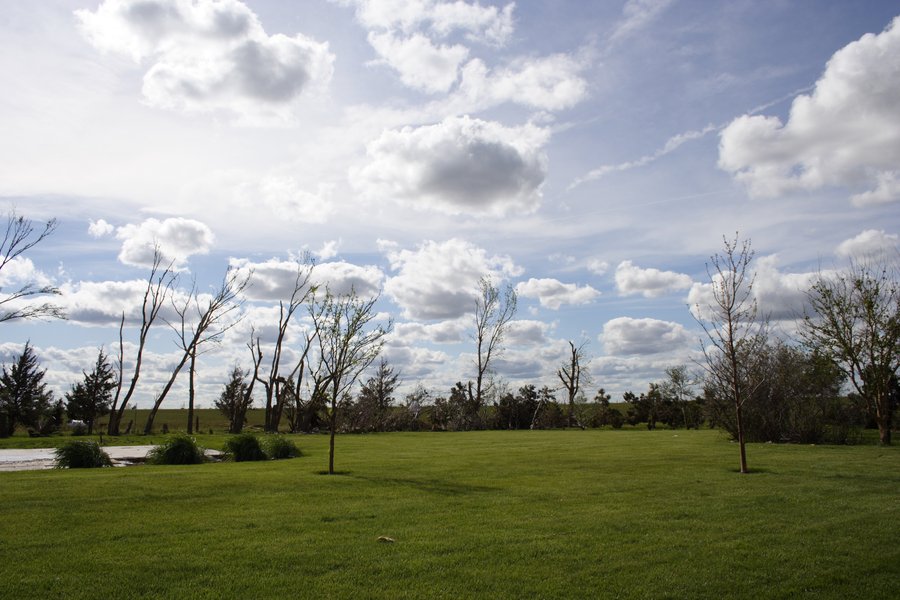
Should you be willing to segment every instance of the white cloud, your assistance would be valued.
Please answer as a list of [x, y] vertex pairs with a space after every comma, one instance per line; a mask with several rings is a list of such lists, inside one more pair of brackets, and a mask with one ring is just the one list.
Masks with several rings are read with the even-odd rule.
[[649, 318], [641, 318], [619, 317], [606, 322], [599, 338], [604, 345], [607, 354], [644, 355], [657, 354], [683, 348], [690, 343], [691, 338], [688, 332], [681, 324]]
[[598, 259], [591, 259], [587, 265], [587, 269], [591, 272], [597, 275], [603, 275], [608, 271], [610, 266], [608, 262]]
[[152, 266], [155, 249], [158, 245], [164, 263], [172, 262], [174, 270], [184, 270], [187, 259], [193, 254], [207, 254], [214, 241], [213, 233], [206, 225], [196, 220], [181, 218], [169, 218], [162, 221], [150, 218], [137, 225], [129, 224], [118, 228], [115, 237], [123, 242], [118, 258], [122, 263], [141, 267]]
[[559, 110], [572, 107], [587, 96], [587, 83], [580, 74], [585, 68], [584, 63], [566, 54], [555, 54], [538, 58], [520, 58], [503, 68], [492, 71], [479, 59], [473, 59], [463, 67], [458, 95], [472, 105], [486, 107], [512, 102], [533, 108], [547, 110]]
[[588, 304], [601, 295], [599, 291], [588, 285], [580, 286], [573, 283], [565, 284], [556, 279], [546, 278], [538, 279], [532, 278], [525, 282], [520, 282], [516, 287], [516, 291], [520, 296], [528, 298], [537, 298], [542, 306], [557, 311], [563, 304], [578, 305]]
[[794, 190], [814, 190], [829, 186], [843, 186], [865, 190], [852, 196], [856, 205], [877, 204], [900, 200], [900, 186], [897, 167], [900, 162], [900, 34], [900, 16], [885, 31], [878, 35], [868, 34], [841, 49], [832, 56], [811, 95], [800, 95], [794, 100], [786, 124], [776, 117], [746, 115], [736, 119], [722, 132], [718, 165], [747, 186], [750, 193], [759, 196], [774, 196]]
[[437, 45], [424, 35], [418, 34], [403, 38], [398, 37], [391, 33], [377, 33], [373, 32], [368, 35], [369, 42], [386, 63], [398, 72], [403, 83], [409, 87], [429, 93], [447, 92], [457, 81], [459, 66], [468, 57], [468, 49], [460, 45]]
[[345, 295], [353, 291], [361, 297], [372, 297], [381, 291], [384, 275], [378, 267], [369, 265], [361, 266], [342, 261], [317, 264], [313, 271], [312, 281], [315, 285], [327, 287], [334, 295]]
[[244, 203], [255, 203], [261, 202], [273, 212], [276, 218], [293, 222], [318, 224], [326, 222], [336, 209], [332, 200], [334, 185], [323, 183], [319, 184], [314, 192], [304, 189], [296, 179], [290, 176], [266, 176], [260, 182], [255, 193], [252, 186], [243, 190], [240, 195]]
[[888, 234], [883, 230], [867, 229], [856, 236], [840, 243], [836, 249], [837, 256], [847, 257], [858, 259], [882, 255], [886, 252], [897, 248], [900, 243], [900, 237], [896, 234]]
[[100, 238], [108, 235], [114, 232], [115, 227], [103, 219], [99, 219], [96, 221], [91, 220], [89, 223], [88, 234], [94, 238]]
[[551, 324], [535, 320], [511, 320], [509, 324], [508, 328], [503, 340], [505, 348], [519, 348], [525, 346], [542, 346], [548, 344], [548, 334], [551, 328]]
[[44, 287], [53, 285], [51, 278], [41, 271], [36, 268], [32, 260], [23, 256], [18, 256], [5, 264], [0, 272], [0, 291], [9, 286], [13, 286], [20, 287], [27, 284], [32, 284], [38, 287]]
[[641, 268], [633, 265], [632, 261], [625, 260], [616, 267], [615, 279], [618, 292], [622, 295], [640, 294], [648, 298], [661, 296], [675, 291], [690, 288], [692, 281], [689, 275], [668, 271], [663, 271], [653, 268]]
[[462, 240], [453, 238], [444, 242], [427, 241], [415, 250], [395, 250], [387, 252], [391, 268], [399, 273], [388, 279], [384, 287], [385, 293], [401, 307], [405, 318], [425, 320], [456, 318], [472, 312], [478, 292], [478, 280], [484, 276], [491, 276], [495, 284], [510, 276], [518, 275], [521, 271], [508, 256], [489, 256], [485, 250]]
[[281, 34], [267, 35], [256, 16], [244, 3], [234, 0], [106, 0], [94, 11], [84, 9], [75, 11], [83, 35], [99, 50], [129, 55], [135, 62], [151, 62], [144, 76], [143, 92], [148, 103], [156, 107], [203, 111], [225, 109], [244, 115], [290, 117], [292, 103], [303, 93], [326, 85], [332, 76], [334, 56], [329, 52], [327, 43], [320, 43], [300, 34], [291, 37]]
[[426, 323], [412, 322], [396, 323], [391, 334], [391, 339], [400, 343], [409, 344], [422, 341], [441, 344], [453, 344], [462, 342], [465, 338], [466, 331], [471, 327], [470, 319], [464, 317], [456, 319], [442, 321], [435, 323]]
[[539, 206], [542, 196], [541, 189], [546, 173], [546, 158], [541, 147], [548, 141], [549, 131], [532, 125], [509, 128], [498, 123], [463, 117], [451, 117], [435, 125], [387, 131], [368, 145], [369, 164], [351, 173], [351, 180], [364, 196], [374, 200], [393, 200], [419, 208], [429, 208], [450, 214], [481, 214], [501, 215], [513, 212], [532, 212]]
[[497, 45], [503, 45], [513, 32], [513, 2], [500, 9], [494, 6], [483, 6], [478, 2], [472, 3], [459, 0], [451, 2], [428, 0], [334, 0], [339, 3], [356, 7], [356, 15], [359, 22], [366, 28], [410, 33], [422, 29], [438, 37], [444, 37], [456, 31], [464, 31], [470, 40]]
[[[758, 258], [753, 264], [752, 272], [754, 276], [752, 298], [756, 300], [759, 318], [768, 318], [774, 321], [782, 321], [784, 326], [802, 314], [807, 304], [806, 293], [818, 276], [816, 272], [793, 273], [784, 273], [779, 270], [777, 254]], [[693, 315], [709, 319], [711, 308], [714, 304], [711, 283], [693, 283], [686, 300]]]
[[[85, 281], [64, 283], [60, 287], [61, 295], [58, 301], [64, 308], [69, 322], [87, 326], [116, 326], [124, 313], [127, 325], [140, 324], [143, 296], [147, 288], [147, 280], [136, 279], [125, 281]], [[171, 317], [175, 315], [167, 301], [163, 307], [161, 316]]]
[[322, 248], [314, 253], [320, 260], [327, 260], [334, 257], [338, 254], [338, 250], [343, 240], [330, 240], [325, 242], [324, 241]]

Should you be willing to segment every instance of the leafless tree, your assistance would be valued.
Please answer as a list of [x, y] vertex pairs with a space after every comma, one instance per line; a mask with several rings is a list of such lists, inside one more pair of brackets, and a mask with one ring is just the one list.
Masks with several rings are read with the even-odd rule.
[[180, 320], [169, 324], [176, 334], [176, 343], [181, 351], [181, 357], [155, 402], [148, 415], [144, 430], [145, 435], [151, 433], [155, 417], [162, 403], [170, 391], [184, 365], [190, 361], [189, 380], [188, 433], [193, 433], [194, 385], [195, 365], [197, 355], [203, 352], [202, 347], [211, 342], [218, 342], [226, 332], [237, 324], [238, 320], [226, 321], [228, 316], [238, 310], [243, 303], [240, 296], [249, 283], [252, 273], [246, 273], [236, 269], [229, 269], [215, 294], [202, 300], [194, 284], [182, 303], [172, 298], [173, 308]]
[[900, 274], [896, 260], [882, 259], [869, 262], [852, 261], [847, 269], [831, 274], [820, 274], [807, 295], [811, 311], [805, 315], [801, 329], [801, 335], [807, 343], [829, 357], [847, 377], [855, 390], [865, 401], [869, 412], [875, 419], [879, 429], [880, 442], [885, 445], [891, 444], [891, 434], [898, 370], [900, 366]]
[[152, 265], [143, 296], [141, 315], [141, 323], [138, 336], [138, 345], [131, 380], [120, 404], [119, 401], [124, 381], [124, 337], [125, 315], [123, 311], [119, 328], [118, 381], [111, 409], [108, 430], [108, 435], [119, 435], [121, 421], [127, 406], [135, 391], [141, 372], [143, 354], [149, 332], [171, 292], [177, 278], [171, 262], [163, 268], [163, 257], [158, 245], [154, 250]]
[[737, 435], [740, 449], [740, 473], [748, 473], [742, 416], [743, 406], [762, 382], [760, 378], [761, 369], [754, 368], [760, 354], [759, 350], [764, 347], [767, 339], [768, 321], [758, 315], [758, 307], [753, 291], [755, 276], [750, 267], [754, 254], [748, 240], [740, 242], [737, 233], [732, 241], [723, 237], [724, 247], [723, 253], [712, 256], [706, 266], [711, 285], [712, 301], [706, 306], [695, 305], [694, 316], [705, 332], [709, 344], [701, 344], [705, 359], [701, 365], [719, 388], [729, 395], [735, 411]]
[[297, 310], [305, 304], [316, 288], [310, 283], [314, 265], [311, 258], [307, 256], [296, 261], [295, 276], [291, 295], [287, 302], [279, 300], [279, 320], [277, 332], [268, 366], [268, 373], [260, 374], [265, 357], [259, 336], [253, 330], [248, 347], [251, 352], [254, 368], [254, 380], [264, 386], [266, 396], [265, 417], [265, 431], [277, 433], [284, 406], [280, 390], [286, 379], [280, 374], [283, 347], [288, 327]]
[[320, 322], [318, 329], [318, 352], [321, 362], [323, 379], [330, 407], [329, 421], [330, 431], [329, 462], [328, 473], [334, 474], [334, 448], [339, 402], [353, 386], [361, 373], [368, 368], [381, 352], [385, 337], [392, 327], [390, 321], [385, 325], [373, 323], [377, 315], [374, 309], [378, 297], [367, 299], [361, 298], [354, 292], [340, 296], [333, 295], [327, 290], [321, 301], [322, 311], [317, 315]]
[[503, 348], [503, 338], [517, 309], [517, 295], [512, 285], [507, 285], [502, 295], [499, 289], [494, 285], [489, 277], [484, 277], [479, 280], [479, 294], [475, 302], [474, 320], [475, 330], [473, 336], [476, 346], [476, 363], [477, 373], [473, 394], [472, 385], [468, 386], [469, 403], [478, 408], [483, 407], [486, 391], [485, 378], [489, 371], [491, 360], [499, 356]]
[[566, 392], [568, 404], [568, 412], [567, 419], [569, 428], [578, 425], [584, 430], [584, 425], [577, 421], [575, 410], [575, 401], [584, 379], [588, 376], [584, 363], [586, 359], [586, 341], [576, 347], [573, 341], [569, 341], [569, 350], [563, 363], [557, 370], [557, 376]]
[[[53, 286], [41, 284], [35, 281], [27, 281], [11, 292], [0, 289], [0, 323], [8, 321], [41, 318], [66, 318], [63, 309], [58, 305], [48, 301], [33, 303], [27, 301], [34, 297], [60, 294], [59, 289]], [[8, 213], [5, 233], [0, 243], [0, 273], [14, 261], [54, 232], [57, 227], [57, 222], [54, 218], [46, 221], [37, 233], [34, 224], [13, 210]]]

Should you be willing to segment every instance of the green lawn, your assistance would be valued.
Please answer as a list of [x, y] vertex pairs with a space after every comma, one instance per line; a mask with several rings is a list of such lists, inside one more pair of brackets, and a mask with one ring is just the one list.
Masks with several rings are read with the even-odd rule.
[[[303, 458], [268, 463], [222, 463], [187, 467], [145, 466], [118, 469], [0, 473], [0, 598], [638, 598], [900, 598], [900, 452], [899, 448], [766, 445], [749, 445], [750, 476], [737, 474], [737, 447], [715, 431], [572, 431], [377, 434], [337, 437], [336, 477], [318, 474], [327, 467], [327, 436], [296, 436]], [[396, 543], [378, 543], [378, 536], [390, 536]]]

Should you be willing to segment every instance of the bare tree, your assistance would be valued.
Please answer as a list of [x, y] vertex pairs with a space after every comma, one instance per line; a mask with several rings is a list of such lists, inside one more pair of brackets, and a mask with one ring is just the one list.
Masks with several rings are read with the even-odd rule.
[[278, 328], [272, 351], [267, 373], [263, 375], [260, 373], [264, 359], [264, 354], [260, 339], [255, 330], [251, 332], [251, 339], [248, 345], [252, 356], [254, 368], [253, 379], [263, 385], [266, 394], [265, 417], [265, 431], [277, 433], [284, 407], [284, 395], [279, 392], [287, 379], [280, 374], [283, 347], [288, 327], [295, 313], [315, 291], [316, 287], [311, 284], [311, 277], [314, 265], [310, 257], [306, 256], [296, 262], [295, 276], [291, 295], [287, 302], [279, 300], [279, 319]]
[[[0, 323], [15, 320], [24, 320], [36, 318], [66, 318], [61, 306], [48, 302], [29, 303], [26, 301], [36, 296], [59, 295], [60, 291], [55, 286], [43, 285], [33, 280], [21, 284], [18, 288], [10, 292], [0, 289]], [[36, 234], [32, 220], [25, 219], [13, 210], [8, 213], [5, 233], [0, 243], [0, 273], [14, 261], [21, 258], [23, 254], [52, 234], [58, 228], [56, 219], [47, 220]]]
[[163, 256], [157, 245], [154, 249], [152, 265], [143, 296], [137, 353], [130, 382], [120, 405], [119, 401], [124, 381], [124, 337], [125, 315], [123, 311], [119, 329], [118, 376], [116, 391], [111, 408], [108, 430], [108, 435], [119, 435], [121, 421], [127, 406], [135, 391], [140, 376], [143, 354], [149, 332], [171, 291], [176, 279], [171, 262], [163, 268]]
[[509, 323], [515, 314], [517, 306], [517, 295], [512, 285], [507, 285], [502, 296], [499, 289], [494, 285], [489, 277], [484, 277], [479, 280], [479, 295], [476, 299], [474, 312], [475, 330], [473, 336], [476, 346], [476, 360], [477, 374], [473, 393], [471, 382], [468, 387], [469, 403], [478, 408], [483, 407], [486, 391], [485, 378], [489, 371], [491, 360], [499, 356], [503, 348], [503, 338], [508, 328]]
[[144, 429], [145, 434], [151, 433], [156, 414], [170, 391], [185, 364], [190, 361], [189, 380], [188, 433], [193, 433], [194, 388], [195, 363], [198, 353], [202, 353], [201, 347], [211, 342], [217, 342], [228, 330], [236, 325], [238, 321], [224, 322], [227, 316], [240, 308], [242, 302], [239, 297], [248, 285], [252, 273], [244, 273], [235, 269], [229, 269], [215, 294], [205, 299], [205, 304], [201, 304], [201, 296], [194, 285], [182, 303], [172, 298], [173, 309], [180, 319], [177, 323], [168, 323], [176, 333], [176, 343], [183, 354], [149, 412]]
[[724, 248], [723, 253], [712, 256], [706, 267], [710, 281], [712, 298], [707, 306], [695, 306], [694, 316], [703, 329], [709, 344], [701, 344], [705, 360], [701, 365], [721, 390], [728, 394], [735, 411], [737, 435], [740, 449], [740, 473], [748, 473], [742, 416], [743, 407], [761, 381], [758, 377], [762, 370], [753, 368], [767, 339], [768, 324], [767, 319], [759, 317], [757, 303], [753, 293], [755, 274], [749, 269], [754, 255], [748, 239], [740, 242], [737, 233], [733, 241], [723, 238]]
[[[587, 341], [577, 346], [569, 340], [569, 351], [564, 362], [557, 370], [557, 376], [561, 382], [567, 394], [568, 408], [567, 423], [568, 427], [576, 426], [575, 402], [582, 385], [583, 380], [588, 374], [584, 366]], [[578, 426], [584, 429], [584, 425], [578, 422]]]
[[370, 366], [380, 353], [384, 343], [384, 338], [391, 329], [392, 324], [383, 325], [372, 323], [377, 315], [373, 309], [378, 298], [362, 299], [354, 292], [341, 296], [335, 296], [327, 290], [321, 302], [322, 309], [318, 316], [320, 322], [318, 339], [318, 352], [321, 362], [321, 370], [330, 407], [329, 423], [330, 429], [329, 464], [328, 473], [334, 474], [334, 448], [339, 402], [353, 386], [361, 373]]
[[820, 274], [807, 295], [812, 312], [804, 317], [800, 334], [808, 344], [830, 358], [848, 378], [856, 392], [864, 399], [868, 410], [878, 425], [881, 444], [890, 445], [892, 422], [895, 401], [892, 396], [900, 363], [900, 275], [896, 261], [878, 260], [869, 263], [851, 262], [847, 269], [833, 274]]

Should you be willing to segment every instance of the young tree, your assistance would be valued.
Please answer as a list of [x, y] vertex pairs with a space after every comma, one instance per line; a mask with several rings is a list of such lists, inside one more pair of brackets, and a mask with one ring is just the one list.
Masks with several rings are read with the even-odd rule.
[[229, 434], [240, 434], [246, 421], [246, 413], [252, 406], [253, 400], [252, 396], [253, 380], [247, 381], [248, 375], [238, 365], [234, 365], [230, 374], [229, 380], [225, 385], [220, 397], [214, 403], [216, 408], [229, 419]]
[[730, 402], [734, 408], [740, 455], [740, 473], [748, 473], [742, 415], [744, 404], [752, 397], [754, 389], [763, 382], [756, 377], [761, 372], [752, 364], [758, 360], [759, 350], [765, 346], [767, 340], [768, 320], [759, 317], [757, 303], [753, 293], [755, 274], [749, 269], [754, 255], [748, 239], [740, 243], [737, 233], [733, 241], [723, 238], [724, 251], [711, 257], [706, 267], [710, 282], [711, 299], [705, 306], [695, 305], [693, 315], [705, 332], [708, 343], [701, 345], [705, 360], [703, 364], [708, 376], [723, 390], [727, 390]]
[[[568, 411], [567, 418], [567, 426], [572, 427], [576, 425], [575, 401], [584, 379], [587, 375], [584, 365], [585, 359], [585, 348], [587, 341], [578, 346], [569, 340], [569, 351], [565, 361], [557, 370], [557, 376], [565, 389], [567, 396]], [[580, 428], [585, 429], [581, 423], [577, 423]]]
[[486, 390], [485, 377], [489, 371], [491, 360], [502, 352], [503, 337], [517, 309], [517, 295], [512, 285], [507, 285], [502, 296], [499, 289], [494, 285], [489, 277], [482, 277], [479, 282], [479, 294], [475, 302], [474, 321], [475, 329], [473, 337], [476, 344], [476, 362], [477, 372], [474, 390], [469, 386], [470, 400], [479, 408], [484, 405], [484, 398]]
[[383, 356], [380, 360], [374, 376], [370, 377], [361, 387], [354, 410], [356, 415], [357, 428], [370, 431], [384, 431], [386, 418], [391, 405], [394, 401], [393, 394], [398, 385], [400, 374], [395, 372], [393, 368], [387, 362]]
[[197, 354], [201, 352], [201, 347], [211, 342], [218, 342], [227, 331], [237, 324], [236, 320], [229, 323], [223, 323], [227, 316], [240, 308], [243, 302], [239, 299], [240, 295], [247, 286], [252, 273], [247, 274], [235, 269], [229, 269], [215, 294], [201, 300], [201, 295], [197, 293], [196, 287], [192, 287], [184, 302], [180, 304], [173, 298], [173, 307], [180, 320], [176, 323], [168, 323], [176, 333], [176, 343], [182, 353], [181, 357], [163, 389], [157, 397], [148, 415], [144, 430], [145, 435], [151, 433], [156, 414], [175, 382], [177, 377], [184, 365], [190, 361], [189, 378], [188, 434], [193, 433], [194, 389], [195, 365]]
[[342, 296], [335, 296], [327, 290], [321, 302], [322, 310], [316, 315], [320, 322], [318, 328], [318, 352], [321, 363], [321, 370], [330, 407], [329, 422], [330, 433], [328, 474], [334, 474], [334, 446], [339, 402], [355, 383], [359, 376], [379, 355], [384, 343], [384, 338], [391, 329], [391, 322], [384, 326], [372, 323], [376, 317], [374, 307], [378, 297], [367, 300], [359, 297], [355, 292]]
[[661, 384], [661, 390], [664, 396], [672, 401], [681, 414], [682, 422], [687, 430], [696, 425], [694, 417], [689, 409], [690, 403], [693, 397], [693, 384], [686, 364], [667, 368], [666, 367], [665, 372], [667, 376], [667, 380]]
[[[59, 305], [49, 302], [28, 303], [34, 297], [60, 294], [58, 288], [32, 280], [20, 284], [17, 288], [10, 292], [0, 289], [0, 322], [38, 318], [65, 318], [64, 311]], [[0, 280], [4, 279], [2, 275], [5, 268], [8, 273], [11, 264], [17, 261], [27, 260], [22, 255], [53, 233], [58, 225], [55, 219], [48, 220], [36, 234], [34, 225], [31, 221], [19, 215], [13, 210], [8, 213], [6, 230], [0, 243]]]
[[73, 385], [71, 390], [65, 394], [66, 400], [65, 411], [70, 419], [83, 420], [87, 425], [89, 434], [93, 433], [94, 424], [97, 418], [109, 413], [114, 391], [117, 385], [117, 379], [116, 374], [102, 348], [100, 348], [93, 370], [89, 373], [83, 371], [83, 380]]
[[24, 349], [8, 370], [4, 364], [0, 378], [0, 437], [12, 436], [18, 424], [40, 430], [42, 419], [46, 416], [52, 405], [52, 395], [43, 379], [47, 371], [39, 369], [39, 362], [29, 342], [26, 342]]
[[119, 333], [118, 373], [116, 390], [113, 398], [108, 426], [108, 435], [119, 435], [121, 421], [126, 408], [136, 389], [141, 371], [144, 350], [149, 332], [171, 291], [176, 279], [172, 262], [163, 268], [163, 257], [160, 249], [157, 245], [154, 249], [152, 265], [143, 296], [137, 348], [132, 376], [124, 397], [119, 404], [119, 399], [124, 380], [124, 339], [125, 313], [123, 312], [120, 322]]
[[820, 274], [807, 295], [811, 312], [804, 317], [801, 333], [807, 343], [827, 356], [843, 371], [856, 391], [865, 401], [869, 412], [878, 425], [880, 441], [882, 445], [891, 445], [894, 405], [892, 385], [900, 368], [900, 275], [897, 264], [883, 260], [870, 263], [852, 262], [847, 269], [833, 274]]

